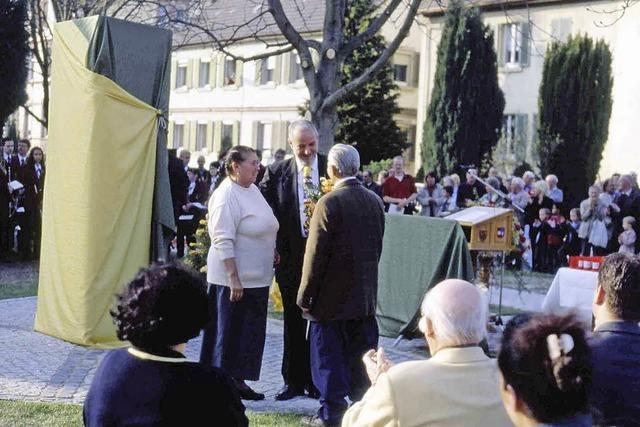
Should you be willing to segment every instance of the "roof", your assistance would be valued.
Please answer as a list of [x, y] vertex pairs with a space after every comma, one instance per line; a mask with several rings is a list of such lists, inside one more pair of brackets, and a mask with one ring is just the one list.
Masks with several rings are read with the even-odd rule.
[[[483, 11], [505, 10], [518, 8], [537, 7], [552, 4], [557, 4], [562, 3], [566, 4], [583, 2], [588, 0], [463, 0], [466, 5], [479, 7]], [[425, 2], [426, 6], [419, 11], [419, 14], [428, 17], [438, 17], [444, 15], [448, 6], [453, 1], [449, 0], [434, 0], [429, 2]]]

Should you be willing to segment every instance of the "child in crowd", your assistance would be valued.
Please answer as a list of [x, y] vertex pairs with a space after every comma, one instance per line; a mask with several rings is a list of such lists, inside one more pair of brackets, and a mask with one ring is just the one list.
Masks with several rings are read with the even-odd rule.
[[453, 195], [454, 190], [452, 186], [446, 184], [443, 188], [443, 195], [444, 201], [441, 207], [439, 214], [440, 218], [446, 216], [452, 213], [456, 210], [456, 201]]
[[568, 256], [576, 256], [580, 254], [581, 248], [581, 242], [578, 235], [578, 231], [581, 223], [580, 216], [580, 211], [577, 207], [570, 210], [569, 217], [569, 221], [567, 221], [562, 225], [563, 233], [563, 242], [558, 252], [558, 255], [561, 265], [568, 265]]
[[564, 224], [566, 220], [560, 212], [558, 204], [554, 204], [552, 207], [551, 214], [546, 222], [548, 226], [546, 240], [547, 238], [547, 246], [545, 266], [547, 270], [552, 272], [556, 270], [560, 263], [559, 255], [559, 251], [563, 243], [564, 233]]
[[618, 241], [620, 245], [619, 252], [624, 252], [628, 253], [635, 254], [635, 248], [636, 234], [634, 230], [635, 222], [635, 218], [631, 216], [623, 217], [623, 227], [624, 231], [618, 236]]

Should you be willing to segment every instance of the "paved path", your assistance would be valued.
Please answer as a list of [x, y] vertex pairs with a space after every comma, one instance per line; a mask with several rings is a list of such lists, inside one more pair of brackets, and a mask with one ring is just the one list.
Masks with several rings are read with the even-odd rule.
[[[96, 368], [106, 351], [90, 349], [68, 343], [33, 331], [33, 326], [36, 304], [36, 297], [0, 300], [0, 399], [51, 401], [74, 403], [82, 403]], [[260, 381], [251, 385], [258, 391], [266, 393], [267, 397], [263, 402], [245, 402], [249, 410], [257, 411], [312, 413], [317, 409], [317, 401], [302, 397], [286, 402], [277, 402], [272, 399], [281, 386], [280, 366], [282, 351], [282, 321], [270, 319], [268, 324], [267, 337]], [[381, 345], [385, 347], [390, 358], [395, 362], [424, 358], [424, 340], [403, 341], [392, 349], [393, 339], [381, 338]], [[201, 341], [201, 337], [188, 343], [187, 353], [188, 359], [197, 360]]]

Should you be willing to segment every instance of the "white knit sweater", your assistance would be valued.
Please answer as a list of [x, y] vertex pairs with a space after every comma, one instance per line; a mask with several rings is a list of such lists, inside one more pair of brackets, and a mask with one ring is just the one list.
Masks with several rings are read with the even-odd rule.
[[224, 259], [235, 258], [241, 284], [246, 288], [266, 287], [272, 283], [274, 252], [279, 224], [273, 213], [271, 208], [255, 185], [245, 188], [226, 178], [214, 192], [209, 201], [209, 219], [208, 226], [212, 244], [208, 254], [207, 267], [207, 281], [212, 284], [228, 286], [228, 276], [223, 263]]

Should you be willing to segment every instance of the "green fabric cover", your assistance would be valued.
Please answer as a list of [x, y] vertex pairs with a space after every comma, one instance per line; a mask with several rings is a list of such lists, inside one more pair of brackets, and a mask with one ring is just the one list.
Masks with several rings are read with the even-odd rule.
[[401, 215], [391, 215], [387, 214], [382, 256], [379, 265], [377, 318], [381, 336], [392, 337], [400, 335], [411, 338], [415, 333], [419, 316], [420, 305], [426, 292], [442, 280], [449, 278], [458, 278], [472, 281], [474, 277], [471, 258], [463, 230], [457, 222], [443, 219]]
[[[170, 64], [172, 33], [168, 30], [108, 17], [100, 16], [75, 21], [76, 25], [85, 33], [93, 26], [93, 30], [87, 56], [87, 68], [110, 79], [136, 98], [162, 111], [166, 124], [168, 115], [170, 86]], [[168, 259], [168, 249], [175, 227], [168, 172], [167, 131], [166, 126], [159, 129], [157, 143], [151, 238], [150, 261], [163, 261]]]

